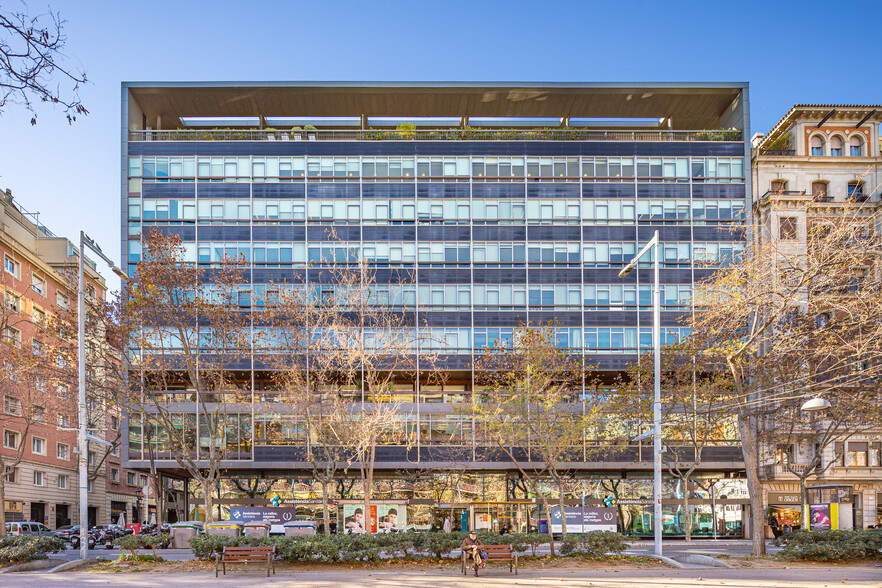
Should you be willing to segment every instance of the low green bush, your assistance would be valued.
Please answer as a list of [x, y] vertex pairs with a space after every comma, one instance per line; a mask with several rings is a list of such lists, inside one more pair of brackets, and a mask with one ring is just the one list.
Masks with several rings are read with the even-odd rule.
[[[427, 533], [424, 550], [439, 559], [445, 557], [452, 552], [457, 551], [457, 556], [463, 540], [466, 534], [461, 532], [453, 532], [449, 533], [437, 532], [432, 533]], [[487, 541], [482, 539], [482, 543], [487, 543]]]
[[568, 556], [572, 554], [578, 550], [580, 546], [579, 540], [573, 534], [569, 534], [564, 538], [562, 539], [559, 546], [560, 554], [564, 556]]
[[164, 558], [155, 555], [145, 554], [121, 554], [116, 561], [117, 563], [124, 562], [142, 563], [165, 562]]
[[122, 549], [130, 551], [132, 556], [136, 556], [136, 549], [151, 549], [153, 553], [153, 557], [158, 558], [156, 548], [162, 548], [170, 546], [170, 536], [166, 534], [158, 535], [125, 535], [114, 540], [114, 545]]
[[[190, 545], [197, 559], [207, 560], [222, 552], [225, 546], [275, 546], [278, 559], [290, 562], [374, 562], [384, 557], [398, 557], [407, 558], [420, 557], [427, 553], [433, 558], [459, 557], [461, 544], [467, 534], [460, 532], [430, 532], [424, 533], [406, 532], [387, 534], [325, 535], [286, 537], [275, 536], [266, 538], [216, 536], [200, 535], [190, 539]], [[616, 533], [598, 531], [582, 535], [571, 535], [561, 546], [561, 554], [584, 553], [591, 556], [622, 552], [627, 546], [624, 537]], [[482, 544], [511, 545], [514, 551], [524, 552], [530, 549], [536, 556], [538, 545], [547, 542], [547, 535], [537, 533], [500, 535], [481, 531], [477, 537]]]
[[6, 535], [0, 538], [0, 566], [4, 567], [47, 558], [48, 554], [64, 551], [66, 546], [63, 541], [56, 537], [42, 537], [22, 535]]
[[867, 558], [875, 558], [882, 559], [882, 529], [865, 529], [859, 530], [797, 531], [775, 540], [773, 544], [784, 547], [779, 556], [785, 559], [792, 560], [839, 561]]
[[579, 535], [579, 543], [580, 551], [591, 557], [597, 557], [609, 554], [615, 554], [623, 552], [629, 546], [625, 538], [622, 534], [611, 531], [593, 531]]
[[114, 545], [121, 549], [130, 551], [133, 558], [136, 554], [136, 550], [142, 546], [138, 536], [132, 535], [125, 535], [114, 540]]

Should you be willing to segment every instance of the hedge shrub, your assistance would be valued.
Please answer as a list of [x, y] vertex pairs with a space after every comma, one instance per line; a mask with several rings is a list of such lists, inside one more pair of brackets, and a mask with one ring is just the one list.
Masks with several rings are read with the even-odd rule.
[[49, 554], [64, 551], [66, 546], [63, 541], [56, 537], [45, 537], [21, 535], [6, 535], [0, 538], [0, 566], [9, 566], [36, 560], [45, 559]]
[[817, 531], [799, 530], [773, 541], [775, 545], [783, 546], [781, 557], [792, 560], [841, 561], [874, 557], [882, 560], [882, 529], [865, 529], [861, 530], [837, 530]]
[[157, 546], [161, 548], [166, 547], [170, 544], [170, 535], [163, 534], [157, 535], [125, 535], [114, 540], [114, 545], [121, 549], [130, 551], [133, 558], [136, 554], [136, 549], [151, 549], [155, 558], [158, 558], [156, 551]]
[[[188, 540], [197, 559], [211, 559], [222, 552], [224, 546], [275, 546], [278, 559], [291, 562], [341, 562], [376, 561], [383, 557], [417, 558], [427, 554], [439, 559], [450, 556], [459, 557], [459, 549], [466, 534], [461, 532], [444, 533], [440, 532], [406, 532], [389, 534], [323, 535], [288, 537], [275, 536], [264, 538], [199, 535]], [[605, 531], [595, 531], [584, 535], [569, 535], [567, 541], [561, 545], [561, 554], [566, 555], [578, 552], [593, 556], [622, 552], [627, 546], [624, 537], [617, 533]], [[482, 544], [511, 544], [514, 551], [524, 552], [531, 548], [534, 556], [538, 547], [548, 539], [546, 534], [511, 534], [503, 536], [482, 532], [477, 536]]]

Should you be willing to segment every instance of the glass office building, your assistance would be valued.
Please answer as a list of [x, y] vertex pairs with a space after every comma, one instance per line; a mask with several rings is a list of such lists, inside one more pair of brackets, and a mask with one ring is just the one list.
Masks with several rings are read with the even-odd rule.
[[[618, 271], [658, 229], [662, 243], [662, 335], [669, 342], [687, 334], [677, 319], [692, 310], [692, 285], [742, 250], [745, 203], [750, 201], [748, 84], [268, 83], [131, 83], [122, 86], [121, 234], [126, 264], [139, 262], [144, 234], [151, 228], [181, 236], [190, 262], [209, 265], [227, 255], [247, 258], [252, 293], [268, 284], [294, 280], [318, 285], [321, 266], [355, 258], [370, 261], [381, 283], [399, 270], [407, 270], [414, 280], [393, 290], [401, 305], [415, 312], [438, 344], [448, 376], [442, 386], [402, 380], [396, 389], [411, 442], [381, 447], [377, 470], [390, 472], [444, 465], [444, 452], [426, 450], [441, 447], [471, 448], [472, 471], [505, 473], [516, 470], [508, 462], [487, 460], [475, 445], [472, 424], [451, 409], [473, 391], [473, 357], [520, 324], [558, 322], [558, 344], [584, 356], [611, 381], [651, 343], [651, 269], [647, 266], [619, 280]], [[309, 471], [293, 451], [303, 427], [273, 410], [270, 380], [256, 369], [251, 399], [263, 409], [243, 411], [228, 442], [230, 471]], [[573, 470], [590, 475], [606, 472], [646, 474], [651, 468], [650, 447], [635, 445], [620, 452], [621, 460], [587, 461]], [[738, 446], [720, 444], [705, 459], [701, 468], [728, 476], [742, 468]], [[126, 446], [130, 466], [148, 466], [135, 429]], [[287, 427], [290, 443], [267, 442], [269, 427]]]

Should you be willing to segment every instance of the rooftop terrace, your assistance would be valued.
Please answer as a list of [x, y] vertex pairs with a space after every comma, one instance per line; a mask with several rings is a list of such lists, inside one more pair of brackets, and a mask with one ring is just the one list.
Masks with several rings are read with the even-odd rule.
[[[577, 83], [359, 82], [207, 82], [203, 83], [149, 82], [127, 82], [122, 84], [124, 113], [130, 140], [298, 140], [333, 140], [697, 140], [740, 140], [747, 123], [747, 83], [671, 84]], [[701, 131], [734, 131], [728, 135]], [[394, 132], [405, 123], [408, 132]], [[268, 131], [288, 130], [285, 135]]]

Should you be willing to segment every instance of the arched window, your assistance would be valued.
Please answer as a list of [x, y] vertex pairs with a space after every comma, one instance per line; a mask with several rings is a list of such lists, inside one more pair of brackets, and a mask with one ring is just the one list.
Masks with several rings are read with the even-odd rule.
[[816, 181], [812, 183], [812, 196], [815, 201], [828, 201], [827, 190], [827, 183], [822, 181]]
[[837, 136], [832, 136], [830, 143], [830, 156], [843, 156], [843, 142], [841, 137]]
[[850, 154], [852, 156], [863, 156], [863, 142], [861, 137], [857, 135], [854, 135], [849, 138]]
[[811, 155], [824, 155], [824, 138], [820, 135], [816, 135], [811, 138]]

